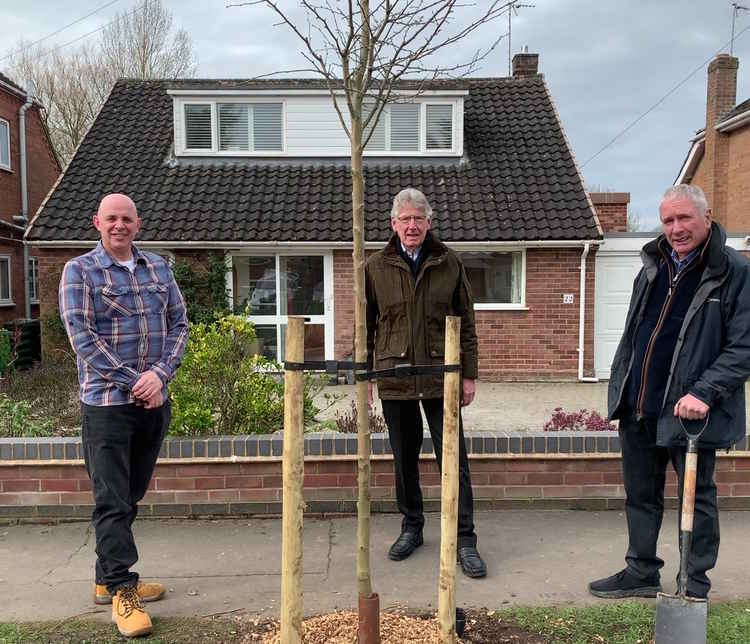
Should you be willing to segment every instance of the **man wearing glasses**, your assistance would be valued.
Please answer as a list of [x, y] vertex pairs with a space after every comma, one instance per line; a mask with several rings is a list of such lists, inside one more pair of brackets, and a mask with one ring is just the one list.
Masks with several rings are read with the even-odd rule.
[[[477, 340], [470, 286], [460, 259], [430, 232], [432, 209], [424, 193], [407, 187], [395, 196], [391, 213], [391, 223], [394, 234], [384, 249], [374, 254], [366, 263], [368, 369], [384, 369], [406, 363], [414, 365], [444, 365], [445, 317], [451, 315], [461, 316], [461, 397], [463, 406], [470, 404], [474, 398], [477, 373]], [[393, 454], [398, 507], [403, 516], [401, 534], [389, 549], [388, 558], [397, 561], [405, 559], [423, 543], [424, 513], [418, 466], [423, 430], [420, 402], [426, 417], [438, 465], [442, 464], [443, 376], [439, 374], [378, 379], [378, 388]], [[470, 577], [486, 577], [486, 566], [476, 547], [477, 540], [473, 520], [473, 498], [462, 424], [459, 416], [459, 463], [458, 558], [464, 573]], [[370, 403], [373, 394], [370, 383]]]

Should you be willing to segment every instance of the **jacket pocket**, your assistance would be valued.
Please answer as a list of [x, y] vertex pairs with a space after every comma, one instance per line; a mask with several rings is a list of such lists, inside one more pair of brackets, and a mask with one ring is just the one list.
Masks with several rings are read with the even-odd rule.
[[452, 314], [450, 305], [444, 299], [438, 299], [432, 298], [427, 302], [426, 319], [426, 325], [428, 338], [428, 346], [426, 347], [428, 354], [431, 359], [440, 359], [437, 361], [442, 362], [445, 354], [445, 334], [446, 316]]
[[393, 358], [405, 358], [407, 354], [409, 324], [405, 301], [399, 301], [387, 306], [381, 315], [378, 324], [375, 353], [378, 360]]

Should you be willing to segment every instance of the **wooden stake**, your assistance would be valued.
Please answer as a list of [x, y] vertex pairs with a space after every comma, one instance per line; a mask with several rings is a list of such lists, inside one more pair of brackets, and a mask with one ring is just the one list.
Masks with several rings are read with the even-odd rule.
[[[441, 485], [441, 546], [439, 592], [439, 608], [440, 640], [442, 644], [456, 644], [456, 572], [457, 540], [459, 440], [459, 400], [460, 372], [447, 372], [444, 376], [444, 399], [443, 440]], [[460, 365], [460, 317], [448, 316], [446, 320], [445, 347], [445, 365]]]
[[[302, 626], [303, 602], [302, 595], [303, 573], [303, 560], [302, 551], [304, 503], [303, 494], [304, 461], [303, 444], [303, 399], [304, 375], [302, 371], [286, 371], [284, 377], [285, 386], [284, 393], [283, 479], [282, 530], [281, 620], [281, 644], [301, 644], [303, 636]], [[291, 362], [304, 362], [304, 317], [289, 317], [287, 322], [285, 359]]]

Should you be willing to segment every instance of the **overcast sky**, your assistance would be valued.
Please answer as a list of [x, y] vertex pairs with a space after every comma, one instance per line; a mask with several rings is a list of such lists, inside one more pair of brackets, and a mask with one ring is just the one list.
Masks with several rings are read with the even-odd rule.
[[[523, 0], [535, 8], [523, 8], [513, 20], [512, 47], [515, 53], [524, 45], [540, 55], [540, 70], [545, 76], [588, 187], [631, 192], [631, 208], [648, 228], [656, 224], [659, 195], [675, 178], [689, 148], [689, 140], [705, 121], [706, 62], [718, 51], [727, 51], [731, 30], [731, 1], [717, 0]], [[260, 7], [225, 8], [226, 0], [163, 0], [177, 24], [190, 32], [199, 63], [199, 77], [247, 78], [279, 70], [297, 69], [305, 66], [296, 41], [283, 27], [273, 27], [276, 21], [268, 10]], [[39, 39], [106, 4], [104, 0], [0, 0], [0, 59], [9, 52], [20, 36], [30, 40]], [[114, 4], [45, 41], [49, 45], [66, 43], [110, 21], [116, 12], [133, 10], [137, 0], [117, 0]], [[745, 81], [750, 59], [750, 12], [738, 15], [734, 53], [740, 58], [737, 103], [750, 97], [750, 88]], [[503, 41], [478, 72], [482, 76], [507, 76], [507, 41]], [[508, 30], [505, 17], [472, 37], [472, 47], [488, 43]], [[700, 66], [692, 77], [603, 152], [591, 159], [599, 150]], [[446, 60], [465, 60], [470, 51], [467, 42], [446, 53]], [[295, 10], [295, 0], [280, 0], [279, 4]]]

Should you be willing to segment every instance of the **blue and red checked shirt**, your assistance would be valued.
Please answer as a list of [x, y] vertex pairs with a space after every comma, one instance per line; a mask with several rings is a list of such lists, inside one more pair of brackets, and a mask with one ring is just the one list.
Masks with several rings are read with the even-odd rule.
[[77, 359], [80, 400], [86, 404], [100, 406], [127, 404], [135, 401], [132, 390], [142, 373], [150, 369], [159, 375], [163, 383], [162, 395], [167, 400], [167, 383], [172, 379], [184, 353], [188, 335], [188, 326], [184, 301], [171, 270], [165, 260], [157, 254], [140, 251], [133, 245], [134, 272], [114, 261], [99, 242], [94, 250], [71, 260], [65, 265], [59, 287], [59, 302], [60, 314]]

